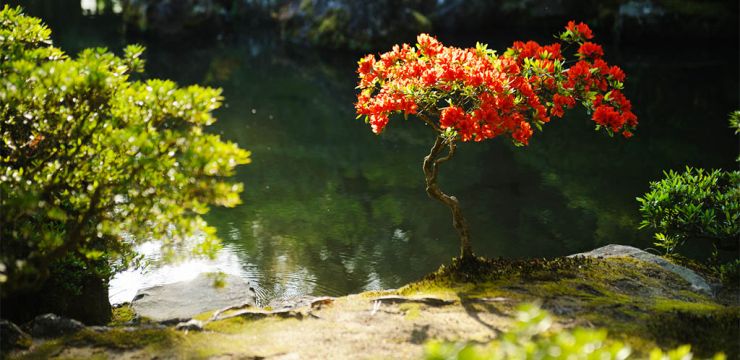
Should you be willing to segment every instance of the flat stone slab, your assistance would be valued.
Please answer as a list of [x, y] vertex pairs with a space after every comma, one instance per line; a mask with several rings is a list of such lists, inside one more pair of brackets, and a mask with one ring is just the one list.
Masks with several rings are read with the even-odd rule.
[[226, 274], [224, 287], [214, 287], [214, 277], [204, 273], [192, 280], [161, 285], [139, 290], [131, 304], [134, 310], [139, 315], [160, 322], [171, 322], [175, 323], [188, 320], [198, 314], [231, 306], [248, 305], [256, 306], [256, 294], [247, 281], [239, 277]]
[[690, 283], [693, 290], [704, 294], [713, 295], [712, 287], [707, 283], [705, 279], [692, 270], [682, 266], [674, 264], [663, 258], [634, 247], [614, 244], [605, 246], [588, 252], [570, 255], [570, 257], [580, 256], [601, 258], [616, 257], [629, 257], [655, 264], [668, 271], [676, 274]]

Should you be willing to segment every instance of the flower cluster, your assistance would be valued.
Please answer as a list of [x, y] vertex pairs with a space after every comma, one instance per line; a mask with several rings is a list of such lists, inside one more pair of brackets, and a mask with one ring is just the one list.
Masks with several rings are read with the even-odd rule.
[[436, 130], [464, 141], [480, 141], [502, 135], [509, 135], [516, 144], [527, 145], [535, 127], [539, 129], [553, 117], [562, 117], [566, 109], [573, 108], [578, 101], [593, 113], [592, 117], [598, 128], [603, 128], [611, 134], [620, 132], [626, 137], [631, 137], [638, 119], [631, 111], [631, 104], [621, 92], [626, 75], [620, 68], [606, 63], [602, 46], [586, 40], [594, 38], [591, 29], [585, 24], [571, 21], [559, 38], [565, 43], [578, 45], [573, 66], [567, 67], [561, 43], [541, 45], [533, 41], [523, 42], [517, 41], [501, 55], [481, 44], [467, 49], [445, 46], [435, 38], [425, 34], [418, 35], [416, 46], [397, 45], [379, 57], [368, 55], [360, 60], [358, 68], [360, 92], [355, 106], [359, 117], [364, 117], [376, 134], [382, 132], [393, 113], [416, 115]]

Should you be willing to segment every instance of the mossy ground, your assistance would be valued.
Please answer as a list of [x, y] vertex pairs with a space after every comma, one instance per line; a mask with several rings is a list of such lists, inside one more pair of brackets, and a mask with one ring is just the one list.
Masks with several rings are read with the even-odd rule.
[[698, 356], [710, 356], [722, 350], [732, 358], [740, 357], [740, 306], [736, 303], [720, 303], [706, 295], [694, 292], [685, 280], [652, 264], [629, 258], [594, 259], [590, 258], [560, 258], [552, 260], [494, 260], [480, 258], [466, 264], [456, 261], [419, 281], [399, 289], [400, 293], [409, 296], [432, 293], [447, 297], [457, 295], [462, 302], [495, 297], [508, 298], [517, 302], [538, 301], [567, 325], [605, 327], [616, 338], [630, 343], [640, 355], [655, 346], [670, 347], [690, 343]]
[[[467, 263], [454, 262], [421, 280], [394, 291], [377, 291], [337, 298], [333, 304], [312, 310], [301, 319], [272, 317], [253, 319], [239, 317], [206, 323], [204, 332], [179, 332], [169, 328], [115, 328], [102, 332], [86, 330], [77, 334], [38, 345], [29, 352], [14, 354], [20, 358], [77, 357], [88, 355], [93, 357], [128, 358], [139, 356], [206, 358], [214, 356], [249, 357], [297, 356], [305, 358], [420, 358], [425, 341], [432, 339], [488, 342], [510, 326], [512, 310], [521, 302], [538, 302], [556, 316], [559, 328], [579, 326], [608, 328], [612, 338], [629, 343], [640, 356], [653, 346], [670, 347], [689, 342], [698, 356], [708, 356], [723, 350], [731, 359], [738, 356], [738, 325], [740, 310], [737, 304], [723, 305], [704, 295], [693, 292], [684, 280], [654, 265], [626, 258], [594, 259], [561, 258], [553, 260], [536, 259], [519, 261], [478, 259]], [[410, 297], [435, 297], [454, 301], [449, 305], [434, 306], [417, 302], [375, 304], [374, 299], [389, 295]], [[206, 321], [212, 316], [210, 312], [196, 318]], [[121, 309], [120, 319], [129, 316]]]

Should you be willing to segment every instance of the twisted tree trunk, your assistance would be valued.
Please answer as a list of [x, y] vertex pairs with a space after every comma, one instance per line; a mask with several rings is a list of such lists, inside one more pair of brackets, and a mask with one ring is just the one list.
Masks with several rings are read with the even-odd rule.
[[[429, 196], [441, 202], [450, 208], [453, 218], [453, 225], [459, 234], [460, 240], [460, 254], [461, 260], [468, 260], [474, 258], [470, 241], [469, 227], [466, 220], [463, 215], [458, 201], [456, 197], [448, 195], [441, 191], [437, 183], [438, 168], [440, 164], [452, 158], [456, 150], [456, 146], [453, 140], [447, 141], [441, 134], [436, 140], [428, 155], [424, 158], [423, 169], [425, 175], [426, 187], [426, 191]], [[440, 158], [440, 155], [446, 144], [448, 148], [448, 154]]]

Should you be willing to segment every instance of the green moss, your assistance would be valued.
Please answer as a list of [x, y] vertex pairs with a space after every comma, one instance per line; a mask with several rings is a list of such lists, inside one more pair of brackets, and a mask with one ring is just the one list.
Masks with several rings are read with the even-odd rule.
[[[654, 265], [626, 258], [609, 259], [499, 260], [476, 259], [473, 263], [464, 264], [456, 263], [442, 267], [422, 280], [397, 290], [372, 291], [337, 299], [331, 311], [365, 311], [370, 308], [369, 300], [385, 295], [424, 296], [456, 300], [454, 304], [445, 307], [445, 311], [458, 312], [466, 316], [463, 312], [489, 313], [505, 318], [517, 304], [524, 302], [538, 302], [555, 314], [562, 326], [606, 327], [611, 338], [628, 343], [636, 351], [636, 358], [645, 358], [654, 346], [671, 347], [690, 342], [697, 353], [708, 356], [723, 350], [730, 358], [737, 357], [737, 346], [731, 341], [738, 338], [738, 324], [740, 313], [737, 307], [725, 307], [706, 296], [692, 291], [683, 279]], [[204, 332], [181, 333], [170, 330], [140, 330], [127, 332], [123, 329], [101, 333], [86, 331], [37, 352], [42, 359], [59, 350], [61, 345], [108, 348], [113, 350], [145, 348], [153, 354], [206, 357], [224, 354], [255, 353], [279, 353], [285, 350], [283, 343], [267, 344], [257, 350], [250, 341], [257, 339], [270, 339], [300, 326], [308, 331], [324, 331], [335, 325], [322, 320], [308, 319], [301, 320], [270, 317], [259, 319], [236, 317], [207, 323]], [[427, 314], [428, 306], [416, 303], [403, 303], [396, 306], [406, 321], [416, 321]], [[197, 316], [201, 321], [212, 317], [212, 311]], [[503, 301], [480, 301], [485, 298], [504, 298]], [[506, 319], [499, 319], [502, 326], [506, 326]], [[409, 340], [401, 335], [399, 342]]]
[[63, 348], [63, 343], [59, 340], [51, 340], [43, 343], [33, 348], [29, 352], [22, 354], [18, 356], [12, 356], [9, 358], [15, 359], [38, 360], [43, 360], [51, 358], [55, 356], [61, 352]]
[[88, 329], [84, 329], [73, 335], [64, 338], [65, 345], [80, 346], [106, 347], [110, 349], [125, 350], [149, 347], [156, 349], [167, 349], [172, 347], [183, 339], [183, 335], [169, 328], [163, 329], [112, 329], [100, 332]]
[[421, 295], [441, 298], [446, 299], [457, 298], [459, 292], [465, 292], [467, 286], [464, 283], [463, 286], [447, 285], [431, 282], [418, 282], [420, 283], [415, 283], [405, 286], [398, 290], [398, 294], [404, 296], [410, 296]]
[[205, 322], [206, 321], [207, 321], [212, 317], [215, 312], [216, 311], [208, 311], [194, 316], [193, 319]]
[[398, 294], [398, 291], [392, 290], [375, 290], [371, 291], [367, 291], [356, 295], [358, 296], [369, 299], [390, 295], [394, 295]]
[[[640, 356], [647, 356], [649, 350], [655, 346], [675, 346], [686, 342], [700, 347], [699, 353], [711, 355], [710, 352], [725, 351], [730, 355], [735, 353], [728, 341], [737, 331], [739, 318], [736, 311], [732, 321], [733, 312], [704, 295], [691, 291], [688, 283], [677, 275], [668, 272], [656, 265], [629, 258], [586, 259], [578, 258], [515, 260], [478, 259], [464, 265], [456, 260], [417, 282], [397, 290], [403, 295], [455, 296], [463, 300], [489, 297], [503, 297], [512, 301], [498, 304], [505, 308], [507, 304], [532, 301], [539, 302], [564, 318], [570, 318], [580, 325], [606, 327], [616, 339], [629, 343]], [[696, 320], [708, 329], [714, 326], [724, 330], [720, 333], [716, 331], [705, 331], [708, 335], [692, 330], [692, 326], [686, 319]], [[695, 345], [699, 342], [711, 345]]]
[[240, 317], [235, 317], [227, 319], [224, 320], [212, 321], [204, 325], [205, 330], [213, 331], [223, 333], [234, 334], [243, 331], [248, 323], [253, 322]]
[[655, 304], [652, 309], [657, 312], [662, 312], [677, 311], [697, 314], [713, 312], [722, 310], [724, 307], [718, 304], [710, 302], [693, 302], [676, 300], [661, 298], [655, 299]]
[[132, 322], [136, 318], [136, 314], [132, 307], [128, 304], [127, 304], [112, 309], [112, 315], [111, 322], [108, 324], [111, 326], [118, 326], [126, 324]]
[[96, 331], [86, 328], [77, 333], [45, 342], [33, 348], [28, 352], [13, 358], [24, 359], [39, 359], [58, 358], [62, 350], [72, 348], [92, 348], [105, 349], [101, 351], [93, 351], [85, 354], [84, 358], [107, 358], [106, 350], [123, 351], [140, 349], [144, 348], [159, 353], [163, 352], [170, 353], [182, 343], [184, 338], [182, 334], [168, 328], [162, 329], [130, 329], [116, 328], [105, 331]]

